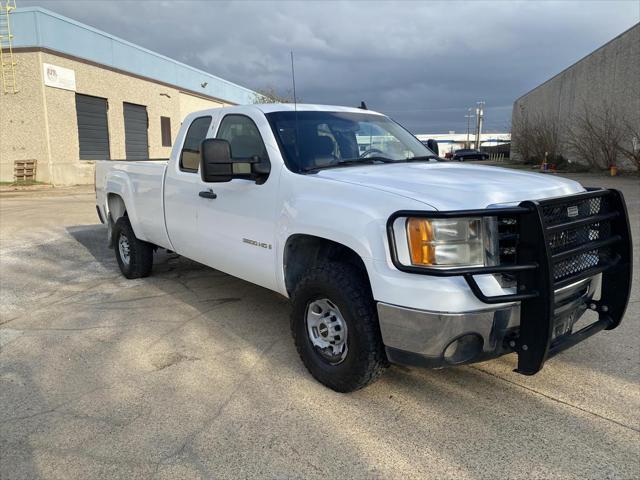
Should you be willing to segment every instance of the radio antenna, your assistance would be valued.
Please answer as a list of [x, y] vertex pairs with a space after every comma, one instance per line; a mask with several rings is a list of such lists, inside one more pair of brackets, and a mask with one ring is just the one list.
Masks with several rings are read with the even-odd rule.
[[294, 57], [293, 49], [290, 51], [291, 65], [292, 80], [293, 92], [294, 110], [295, 122], [295, 139], [296, 147], [295, 145], [296, 154], [298, 162], [298, 169], [302, 170], [302, 166], [300, 160], [299, 137], [297, 106], [296, 85], [295, 80]]
[[292, 80], [293, 90], [294, 110], [297, 111], [297, 104], [296, 89], [295, 78], [294, 59], [294, 55], [293, 51], [290, 52], [291, 62], [291, 66]]

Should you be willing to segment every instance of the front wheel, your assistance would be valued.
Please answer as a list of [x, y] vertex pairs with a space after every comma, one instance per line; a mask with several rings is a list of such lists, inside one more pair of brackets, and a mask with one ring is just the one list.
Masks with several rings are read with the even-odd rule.
[[375, 305], [366, 276], [354, 266], [338, 263], [328, 263], [315, 268], [306, 273], [300, 281], [292, 296], [293, 306], [291, 321], [292, 332], [296, 346], [303, 363], [316, 380], [337, 392], [350, 392], [361, 388], [376, 380], [388, 364], [381, 337]]
[[126, 278], [132, 279], [146, 277], [150, 275], [153, 263], [153, 245], [138, 239], [135, 235], [127, 216], [123, 216], [117, 220], [113, 228], [113, 242], [117, 261], [121, 271]]

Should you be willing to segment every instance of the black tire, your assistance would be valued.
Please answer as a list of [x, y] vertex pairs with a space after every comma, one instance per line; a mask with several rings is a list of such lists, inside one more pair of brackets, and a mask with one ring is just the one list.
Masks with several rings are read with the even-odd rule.
[[[366, 276], [356, 268], [350, 265], [338, 263], [327, 263], [312, 269], [302, 276], [292, 296], [291, 329], [298, 352], [305, 366], [315, 379], [326, 386], [338, 392], [350, 392], [360, 389], [376, 380], [388, 365], [380, 332], [376, 308]], [[339, 363], [332, 364], [318, 352], [312, 343], [307, 332], [307, 309], [312, 302], [324, 298], [328, 299], [339, 308], [348, 329], [346, 357]]]
[[[116, 258], [121, 271], [124, 276], [129, 279], [141, 278], [149, 276], [151, 272], [153, 263], [153, 245], [149, 243], [139, 240], [135, 235], [127, 216], [123, 216], [116, 221], [113, 230], [113, 242]], [[128, 243], [129, 249], [129, 261], [123, 258], [119, 244], [121, 236], [125, 238]]]

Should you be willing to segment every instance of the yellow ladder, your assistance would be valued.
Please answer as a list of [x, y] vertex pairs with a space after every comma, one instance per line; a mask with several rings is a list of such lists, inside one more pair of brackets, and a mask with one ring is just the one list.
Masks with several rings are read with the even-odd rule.
[[16, 0], [0, 0], [0, 71], [2, 82], [3, 94], [13, 93], [17, 93], [16, 75], [15, 70], [16, 63], [13, 57], [13, 34], [11, 33], [10, 14], [16, 7]]

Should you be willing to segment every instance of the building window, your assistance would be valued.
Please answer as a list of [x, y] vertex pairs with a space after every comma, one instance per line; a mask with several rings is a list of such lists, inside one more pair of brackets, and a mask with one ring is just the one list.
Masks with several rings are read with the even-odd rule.
[[79, 146], [79, 158], [82, 160], [106, 160], [110, 159], [109, 135], [108, 129], [107, 108], [107, 99], [85, 95], [76, 94], [76, 106]]
[[162, 146], [166, 147], [170, 147], [172, 144], [171, 127], [170, 118], [168, 117], [160, 116], [161, 130], [161, 134]]

